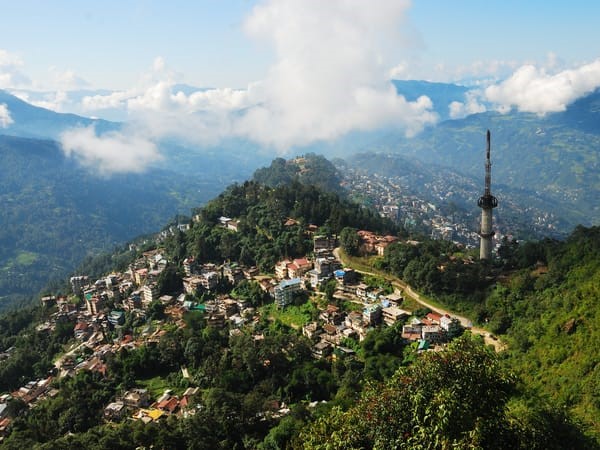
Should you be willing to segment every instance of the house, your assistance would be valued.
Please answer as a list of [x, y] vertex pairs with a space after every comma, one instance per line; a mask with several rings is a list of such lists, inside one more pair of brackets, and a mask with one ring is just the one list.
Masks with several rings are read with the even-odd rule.
[[357, 273], [353, 269], [349, 268], [342, 269], [338, 269], [334, 271], [334, 275], [339, 284], [345, 285], [355, 283], [357, 278]]
[[421, 339], [421, 332], [423, 325], [419, 320], [414, 321], [410, 321], [412, 322], [403, 326], [402, 331], [402, 335], [403, 339], [410, 341], [416, 341]]
[[313, 244], [313, 248], [314, 254], [324, 250], [329, 251], [333, 250], [336, 247], [337, 241], [336, 237], [330, 236], [319, 235], [314, 237]]
[[206, 318], [206, 325], [211, 328], [223, 328], [225, 325], [225, 314], [218, 312], [217, 312], [209, 314]]
[[74, 328], [74, 337], [79, 340], [83, 340], [87, 339], [90, 335], [91, 334], [91, 330], [88, 323], [86, 322], [77, 322]]
[[389, 326], [392, 326], [397, 322], [401, 320], [410, 316], [410, 313], [394, 306], [390, 306], [382, 308], [383, 321]]
[[106, 303], [106, 299], [104, 295], [94, 295], [90, 292], [85, 292], [85, 299], [86, 307], [88, 314], [92, 315], [96, 315], [100, 313], [104, 308]]
[[322, 358], [328, 356], [332, 353], [333, 349], [332, 344], [328, 342], [324, 341], [321, 341], [314, 345], [312, 352], [313, 356], [317, 358]]
[[123, 394], [122, 400], [125, 405], [130, 407], [139, 408], [145, 407], [149, 405], [149, 395], [147, 390], [138, 388], [127, 391]]
[[123, 416], [126, 409], [124, 403], [121, 401], [117, 401], [109, 404], [104, 410], [104, 418], [107, 420], [120, 420]]
[[428, 326], [423, 326], [421, 329], [421, 339], [426, 340], [431, 343], [435, 343], [443, 341], [443, 334], [441, 329], [439, 325], [430, 325]]
[[363, 320], [367, 323], [372, 326], [379, 324], [381, 320], [382, 314], [382, 308], [380, 304], [376, 304], [366, 306], [363, 310]]
[[183, 282], [184, 290], [186, 294], [194, 295], [199, 292], [202, 285], [201, 277], [197, 275], [193, 275], [191, 276], [183, 278]]
[[179, 405], [179, 401], [177, 397], [173, 396], [156, 403], [156, 408], [161, 410], [170, 414], [172, 414], [178, 409]]
[[459, 320], [447, 314], [443, 316], [442, 315], [439, 322], [441, 329], [445, 331], [449, 334], [454, 336], [459, 335], [463, 327]]
[[218, 220], [220, 226], [226, 228], [228, 224], [232, 221], [232, 219], [225, 216], [221, 216]]
[[140, 286], [145, 282], [148, 275], [148, 269], [146, 268], [142, 268], [134, 271], [134, 280], [137, 285]]
[[238, 221], [240, 220], [231, 220], [227, 223], [226, 228], [229, 230], [236, 232], [238, 231], [240, 222]]
[[123, 311], [112, 310], [108, 315], [107, 318], [108, 322], [112, 324], [114, 326], [120, 326], [124, 324], [125, 322], [125, 315]]
[[321, 320], [331, 324], [338, 325], [342, 323], [343, 319], [342, 315], [340, 311], [339, 307], [331, 304], [328, 304], [325, 310], [322, 311], [319, 316]]
[[277, 279], [281, 280], [287, 278], [288, 278], [288, 267], [291, 263], [291, 261], [287, 259], [275, 263], [275, 268], [274, 268]]
[[360, 312], [356, 311], [352, 311], [347, 314], [345, 321], [346, 326], [350, 328], [355, 330], [359, 329], [363, 327], [363, 316]]
[[83, 287], [85, 287], [88, 283], [88, 276], [75, 276], [70, 278], [70, 282], [73, 293], [78, 296], [81, 295]]
[[308, 338], [312, 340], [318, 339], [317, 338], [321, 331], [321, 329], [317, 322], [311, 322], [303, 326], [302, 330], [302, 334]]
[[370, 287], [364, 283], [360, 283], [356, 288], [356, 296], [362, 299], [366, 299], [369, 291], [370, 291]]
[[188, 277], [196, 273], [197, 267], [196, 261], [193, 257], [189, 257], [184, 259], [183, 263], [184, 272], [187, 277]]
[[149, 283], [151, 284], [146, 284], [143, 288], [143, 304], [147, 306], [149, 304], [158, 299], [159, 293], [158, 289], [158, 285], [155, 283]]
[[290, 278], [298, 278], [303, 276], [307, 272], [312, 269], [312, 264], [305, 258], [300, 258], [298, 259], [294, 259], [287, 267], [287, 273]]

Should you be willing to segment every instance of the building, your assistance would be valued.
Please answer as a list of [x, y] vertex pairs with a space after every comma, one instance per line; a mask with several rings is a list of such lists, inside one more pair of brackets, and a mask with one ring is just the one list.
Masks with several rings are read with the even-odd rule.
[[383, 320], [388, 326], [392, 326], [397, 322], [410, 316], [410, 313], [394, 306], [389, 306], [382, 309], [382, 314]]
[[88, 276], [75, 276], [70, 278], [70, 282], [72, 289], [73, 293], [76, 295], [81, 295], [83, 287], [87, 286], [88, 282]]
[[298, 258], [300, 259], [295, 259], [287, 266], [288, 272], [288, 276], [291, 278], [299, 278], [312, 269], [312, 264], [305, 258]]
[[336, 237], [332, 236], [327, 236], [319, 235], [314, 237], [313, 250], [315, 254], [324, 251], [331, 251], [336, 247], [337, 241]]
[[126, 409], [124, 403], [121, 401], [117, 401], [109, 404], [104, 410], [104, 418], [107, 420], [120, 420], [123, 416]]
[[298, 278], [287, 280], [283, 280], [275, 287], [274, 291], [275, 301], [276, 305], [280, 307], [284, 307], [292, 303], [295, 294], [302, 291], [302, 280]]
[[366, 306], [363, 310], [363, 320], [371, 326], [379, 324], [381, 320], [382, 314], [382, 308], [380, 304], [376, 304]]
[[156, 283], [152, 283], [144, 286], [143, 291], [143, 305], [147, 305], [154, 301], [158, 299], [159, 294], [158, 287]]
[[277, 262], [274, 269], [275, 271], [276, 278], [280, 280], [287, 278], [288, 278], [288, 265], [291, 264], [291, 260], [286, 259], [285, 260]]
[[443, 341], [443, 334], [441, 329], [439, 325], [426, 325], [421, 328], [421, 339], [428, 341], [430, 343], [435, 343]]

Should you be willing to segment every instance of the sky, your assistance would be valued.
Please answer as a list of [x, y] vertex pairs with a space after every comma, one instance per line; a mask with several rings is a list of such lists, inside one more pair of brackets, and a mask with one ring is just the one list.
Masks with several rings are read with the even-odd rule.
[[[313, 142], [333, 140], [349, 132], [394, 125], [410, 136], [438, 120], [427, 96], [410, 102], [395, 94], [389, 79], [416, 79], [464, 84], [472, 88], [462, 101], [448, 105], [451, 116], [457, 118], [492, 108], [501, 111], [519, 110], [543, 114], [564, 110], [568, 104], [600, 86], [600, 26], [600, 2], [582, 1], [522, 0], [288, 0], [104, 1], [100, 2], [70, 1], [0, 0], [0, 89], [5, 89], [36, 105], [63, 112], [128, 121], [129, 128], [117, 135], [97, 136], [94, 130], [71, 130], [62, 140], [66, 152], [96, 161], [111, 145], [148, 148], [149, 162], [157, 159], [156, 143], [163, 138], [177, 136], [200, 146], [233, 136], [252, 140], [282, 153]], [[12, 119], [6, 105], [0, 105], [0, 128], [8, 126]], [[178, 82], [206, 89], [196, 92], [177, 90]], [[143, 160], [144, 153], [137, 151], [135, 160]]]

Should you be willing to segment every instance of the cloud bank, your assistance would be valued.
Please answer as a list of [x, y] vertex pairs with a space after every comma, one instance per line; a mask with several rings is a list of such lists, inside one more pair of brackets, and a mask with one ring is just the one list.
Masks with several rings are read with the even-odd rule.
[[60, 140], [63, 150], [67, 156], [76, 158], [82, 165], [102, 176], [121, 173], [139, 173], [145, 171], [151, 164], [163, 159], [155, 144], [147, 139], [132, 133], [110, 132], [98, 137], [93, 126], [66, 131], [61, 135]]
[[410, 3], [404, 0], [379, 0], [367, 3], [360, 0], [333, 1], [299, 0], [264, 1], [256, 6], [243, 24], [248, 36], [273, 47], [277, 58], [262, 80], [241, 89], [220, 88], [204, 90], [187, 94], [175, 88], [175, 78], [162, 58], [155, 59], [152, 72], [137, 88], [104, 96], [98, 95], [84, 98], [83, 105], [89, 112], [125, 106], [131, 120], [148, 132], [155, 139], [166, 136], [176, 136], [197, 143], [212, 143], [225, 137], [239, 137], [249, 139], [284, 153], [293, 147], [337, 138], [353, 130], [367, 130], [392, 125], [412, 135], [438, 119], [427, 96], [410, 103], [397, 94], [387, 75], [385, 43], [394, 41]]
[[6, 104], [0, 104], [0, 128], [5, 128], [9, 126], [9, 125], [13, 123], [10, 113]]
[[498, 106], [501, 111], [507, 111], [516, 107], [519, 111], [536, 113], [542, 115], [548, 113], [565, 111], [567, 106], [579, 98], [592, 92], [600, 86], [600, 59], [591, 63], [582, 65], [577, 68], [563, 71], [553, 74], [548, 73], [545, 69], [536, 67], [532, 65], [525, 65], [516, 70], [508, 79], [498, 84], [490, 86], [485, 89], [485, 98]]

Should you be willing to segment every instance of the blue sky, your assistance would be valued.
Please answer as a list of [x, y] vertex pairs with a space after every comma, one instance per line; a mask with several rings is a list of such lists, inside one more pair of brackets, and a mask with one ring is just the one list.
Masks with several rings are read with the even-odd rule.
[[[282, 155], [313, 142], [334, 140], [350, 132], [395, 127], [410, 137], [440, 120], [429, 97], [424, 95], [411, 102], [395, 92], [389, 78], [465, 83], [470, 89], [461, 100], [442, 106], [453, 119], [490, 110], [505, 112], [516, 110], [542, 115], [565, 110], [570, 103], [600, 87], [600, 26], [600, 2], [585, 0], [558, 1], [524, 0], [306, 0], [84, 1], [0, 0], [0, 87], [34, 104], [53, 110], [128, 122], [128, 128], [109, 136], [100, 136], [92, 129], [72, 129], [61, 138], [64, 151], [92, 164], [105, 160], [114, 148], [124, 155], [129, 147], [134, 157], [126, 159], [122, 171], [156, 161], [159, 143], [166, 138], [176, 138], [198, 148], [232, 137], [253, 141]], [[11, 125], [12, 117], [7, 105], [0, 105], [0, 129]], [[208, 89], [192, 92], [178, 88], [180, 83]], [[77, 89], [90, 90], [82, 95]]]
[[[271, 46], [250, 37], [243, 29], [244, 21], [258, 2], [245, 0], [215, 1], [64, 1], [0, 0], [0, 48], [18, 57], [22, 62], [21, 70], [37, 87], [51, 87], [57, 74], [70, 71], [94, 88], [124, 89], [132, 85], [152, 64], [154, 58], [159, 56], [189, 84], [210, 87], [244, 87], [250, 82], [262, 79], [275, 58]], [[407, 42], [404, 47], [389, 52], [390, 66], [404, 61], [414, 69], [405, 73], [420, 78], [447, 80], [460, 79], [457, 69], [488, 61], [543, 62], [551, 51], [566, 65], [592, 61], [598, 57], [599, 30], [600, 2], [587, 1], [447, 0], [416, 0], [408, 9], [404, 19], [397, 24]], [[434, 68], [443, 63], [444, 75]]]

